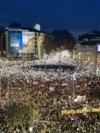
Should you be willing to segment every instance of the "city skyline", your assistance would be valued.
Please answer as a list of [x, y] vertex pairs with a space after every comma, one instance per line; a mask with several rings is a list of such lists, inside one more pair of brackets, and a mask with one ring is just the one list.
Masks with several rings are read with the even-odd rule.
[[38, 23], [41, 25], [41, 29], [44, 31], [50, 32], [54, 30], [55, 29], [65, 29], [71, 32], [76, 36], [82, 33], [90, 31], [96, 29], [96, 30], [100, 30], [100, 14], [99, 16], [100, 8], [99, 9], [100, 1], [98, 0], [93, 1], [89, 0], [88, 1], [86, 0], [62, 0], [27, 0], [29, 1], [19, 0], [15, 1], [11, 0], [7, 1], [8, 0], [1, 0], [0, 23], [1, 26], [6, 26], [10, 24], [11, 22], [16, 21], [19, 23], [20, 23], [25, 26], [34, 27], [35, 24]]

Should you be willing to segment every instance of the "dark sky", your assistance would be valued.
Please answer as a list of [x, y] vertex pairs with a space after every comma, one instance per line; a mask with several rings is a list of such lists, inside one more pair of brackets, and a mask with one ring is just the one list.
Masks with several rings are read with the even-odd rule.
[[16, 21], [20, 23], [25, 26], [35, 27], [33, 26], [37, 23], [39, 23], [41, 25], [41, 29], [44, 31], [51, 31], [54, 29], [66, 29], [76, 35], [81, 33], [82, 32], [86, 32], [95, 29], [100, 30], [100, 0], [0, 0], [0, 25], [9, 25], [11, 22]]

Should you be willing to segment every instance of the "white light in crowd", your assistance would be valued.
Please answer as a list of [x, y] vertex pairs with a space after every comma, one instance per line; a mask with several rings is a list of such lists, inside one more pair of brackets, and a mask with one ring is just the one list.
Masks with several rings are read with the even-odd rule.
[[32, 133], [33, 131], [33, 127], [29, 127], [29, 132]]

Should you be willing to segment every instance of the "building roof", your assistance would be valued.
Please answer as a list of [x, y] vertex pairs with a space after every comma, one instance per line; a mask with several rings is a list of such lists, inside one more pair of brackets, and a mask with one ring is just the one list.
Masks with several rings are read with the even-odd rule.
[[85, 45], [97, 45], [95, 44], [100, 43], [100, 31], [93, 30], [93, 31], [88, 32], [79, 36], [78, 41], [80, 44]]

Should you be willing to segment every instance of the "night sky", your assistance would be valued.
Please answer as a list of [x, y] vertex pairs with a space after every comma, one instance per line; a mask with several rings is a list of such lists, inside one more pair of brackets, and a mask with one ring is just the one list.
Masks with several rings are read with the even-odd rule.
[[54, 30], [55, 29], [66, 29], [71, 32], [75, 35], [77, 35], [83, 32], [87, 32], [95, 29], [98, 30], [100, 30], [100, 0], [0, 0], [0, 25], [6, 26], [10, 24], [11, 22], [16, 21], [24, 26], [30, 27], [34, 27], [35, 24], [38, 23], [41, 25], [41, 29], [44, 31], [50, 32]]

